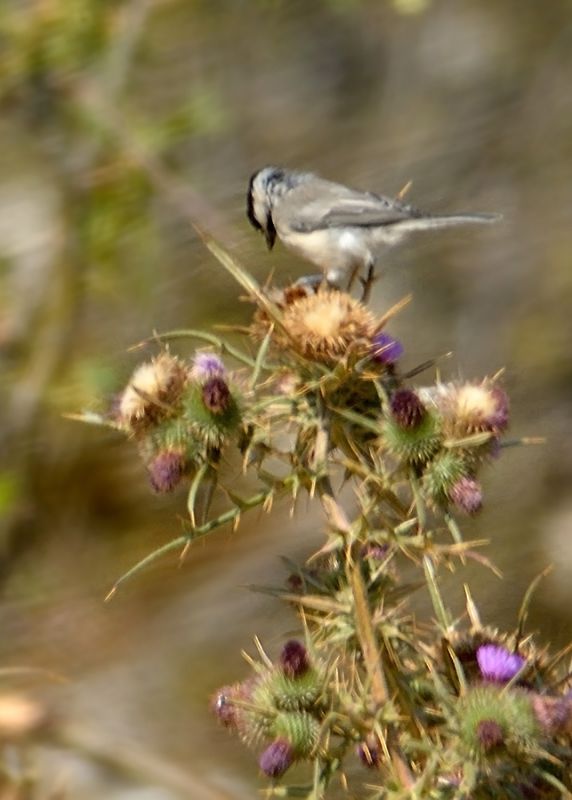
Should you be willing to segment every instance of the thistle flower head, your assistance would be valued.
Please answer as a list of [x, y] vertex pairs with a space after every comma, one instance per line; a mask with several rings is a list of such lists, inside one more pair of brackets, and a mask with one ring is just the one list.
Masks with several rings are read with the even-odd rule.
[[176, 403], [180, 396], [188, 378], [188, 370], [180, 360], [167, 353], [162, 353], [150, 362], [140, 365], [134, 372], [120, 398], [117, 413], [119, 423], [128, 428], [138, 428], [155, 422], [165, 416], [167, 407]]
[[328, 288], [320, 288], [316, 293], [304, 296], [288, 305], [284, 311], [282, 322], [284, 331], [275, 337], [275, 342], [283, 349], [293, 349], [310, 360], [332, 363], [345, 356], [349, 353], [366, 354], [375, 329], [375, 318], [366, 307], [346, 293]]
[[390, 401], [391, 415], [400, 427], [407, 429], [412, 429], [418, 427], [424, 419], [426, 411], [423, 404], [415, 392], [406, 388], [396, 390], [392, 396]]
[[485, 758], [496, 757], [499, 749], [507, 750], [514, 753], [530, 747], [538, 736], [539, 729], [533, 713], [529, 695], [520, 689], [508, 692], [491, 684], [469, 689], [457, 702], [458, 728], [461, 740], [471, 754]]
[[226, 372], [225, 367], [222, 361], [216, 354], [209, 352], [200, 352], [195, 355], [191, 372], [191, 377], [199, 383], [204, 383], [211, 378], [216, 377], [224, 378]]
[[186, 467], [186, 460], [184, 454], [180, 450], [174, 449], [169, 449], [158, 453], [147, 465], [151, 485], [154, 491], [158, 493], [167, 493], [173, 491], [180, 481], [185, 473]]
[[403, 354], [404, 348], [401, 342], [384, 331], [380, 331], [374, 335], [371, 348], [373, 359], [381, 364], [390, 365], [394, 364]]
[[504, 734], [503, 729], [499, 722], [493, 719], [486, 719], [481, 721], [477, 724], [476, 733], [482, 751], [488, 754], [502, 746], [504, 742]]
[[451, 502], [462, 511], [471, 515], [475, 514], [481, 509], [483, 499], [481, 485], [473, 478], [462, 476], [448, 489], [448, 495]]
[[406, 389], [401, 389], [394, 393], [390, 402], [390, 413], [383, 422], [383, 432], [379, 442], [383, 449], [387, 450], [398, 458], [409, 463], [419, 465], [425, 465], [435, 456], [441, 446], [442, 438], [439, 419], [431, 413], [427, 413], [422, 403], [413, 391]]
[[313, 715], [303, 710], [284, 710], [277, 714], [273, 722], [273, 731], [277, 739], [284, 739], [290, 744], [293, 754], [298, 758], [306, 758], [312, 753], [319, 739], [320, 731], [320, 724]]
[[516, 653], [511, 652], [501, 646], [493, 644], [483, 644], [477, 649], [476, 656], [478, 664], [482, 677], [489, 681], [497, 683], [506, 683], [512, 679], [522, 668], [526, 664], [526, 659]]
[[275, 740], [264, 750], [259, 759], [259, 766], [261, 770], [267, 777], [274, 778], [279, 778], [287, 771], [294, 761], [294, 753], [291, 745], [285, 738], [279, 738]]
[[[270, 670], [262, 684], [262, 691], [274, 709], [279, 709], [286, 712], [298, 712], [315, 711], [317, 704], [325, 689], [323, 672], [312, 665], [305, 645], [297, 640], [290, 640], [284, 646], [281, 652], [277, 668]], [[296, 737], [294, 733], [300, 730], [300, 719], [302, 723], [302, 731], [309, 717], [303, 714], [296, 716], [283, 716], [283, 721], [298, 721], [293, 729], [285, 728], [276, 729], [276, 733], [287, 735], [290, 741], [294, 741]]]
[[268, 298], [280, 308], [282, 309], [304, 298], [315, 294], [316, 288], [309, 284], [301, 281], [297, 281], [282, 288], [272, 287], [267, 293]]
[[509, 416], [509, 402], [506, 393], [499, 387], [486, 381], [480, 384], [466, 383], [458, 388], [455, 398], [455, 412], [459, 422], [463, 422], [469, 430], [476, 430], [496, 432], [501, 432], [507, 427]]
[[224, 378], [220, 375], [215, 374], [208, 378], [202, 388], [202, 398], [205, 406], [212, 414], [219, 415], [224, 413], [229, 407], [231, 400], [231, 394], [228, 386]]
[[283, 671], [286, 676], [292, 679], [298, 678], [305, 674], [309, 669], [310, 665], [307, 649], [302, 643], [297, 640], [289, 640], [283, 647], [280, 657], [280, 663]]

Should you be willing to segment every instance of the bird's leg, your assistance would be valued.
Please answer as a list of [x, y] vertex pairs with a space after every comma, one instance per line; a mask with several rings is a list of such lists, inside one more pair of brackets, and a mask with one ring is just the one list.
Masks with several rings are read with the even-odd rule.
[[358, 263], [356, 263], [351, 271], [346, 291], [350, 293], [354, 283], [359, 271], [361, 265]]
[[376, 279], [375, 274], [375, 262], [372, 260], [367, 263], [367, 272], [365, 278], [359, 278], [362, 285], [362, 293], [361, 302], [366, 303], [369, 301], [373, 285]]

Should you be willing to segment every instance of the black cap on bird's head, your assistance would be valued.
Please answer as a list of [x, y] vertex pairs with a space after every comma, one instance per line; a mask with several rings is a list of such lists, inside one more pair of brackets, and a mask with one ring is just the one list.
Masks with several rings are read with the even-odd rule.
[[276, 239], [276, 230], [272, 217], [272, 203], [271, 196], [273, 187], [284, 178], [284, 170], [276, 167], [265, 167], [254, 173], [250, 178], [247, 196], [247, 217], [254, 228], [264, 233], [268, 247], [271, 251]]

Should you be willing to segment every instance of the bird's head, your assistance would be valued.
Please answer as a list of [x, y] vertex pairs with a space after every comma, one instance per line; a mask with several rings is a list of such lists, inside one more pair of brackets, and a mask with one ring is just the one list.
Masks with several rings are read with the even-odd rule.
[[267, 166], [254, 173], [250, 179], [247, 197], [247, 216], [254, 228], [264, 233], [269, 250], [273, 248], [276, 238], [276, 229], [273, 222], [272, 213], [275, 198], [281, 195], [285, 180], [285, 171], [279, 167]]

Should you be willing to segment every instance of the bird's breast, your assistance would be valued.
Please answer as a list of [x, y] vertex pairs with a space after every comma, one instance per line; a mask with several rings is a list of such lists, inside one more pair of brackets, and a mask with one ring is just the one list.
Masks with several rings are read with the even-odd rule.
[[278, 231], [279, 236], [285, 245], [303, 258], [315, 264], [325, 271], [329, 272], [333, 270], [340, 272], [346, 272], [358, 265], [365, 263], [368, 257], [368, 249], [362, 237], [348, 229], [341, 231], [325, 228], [307, 232], [298, 232], [290, 230]]

